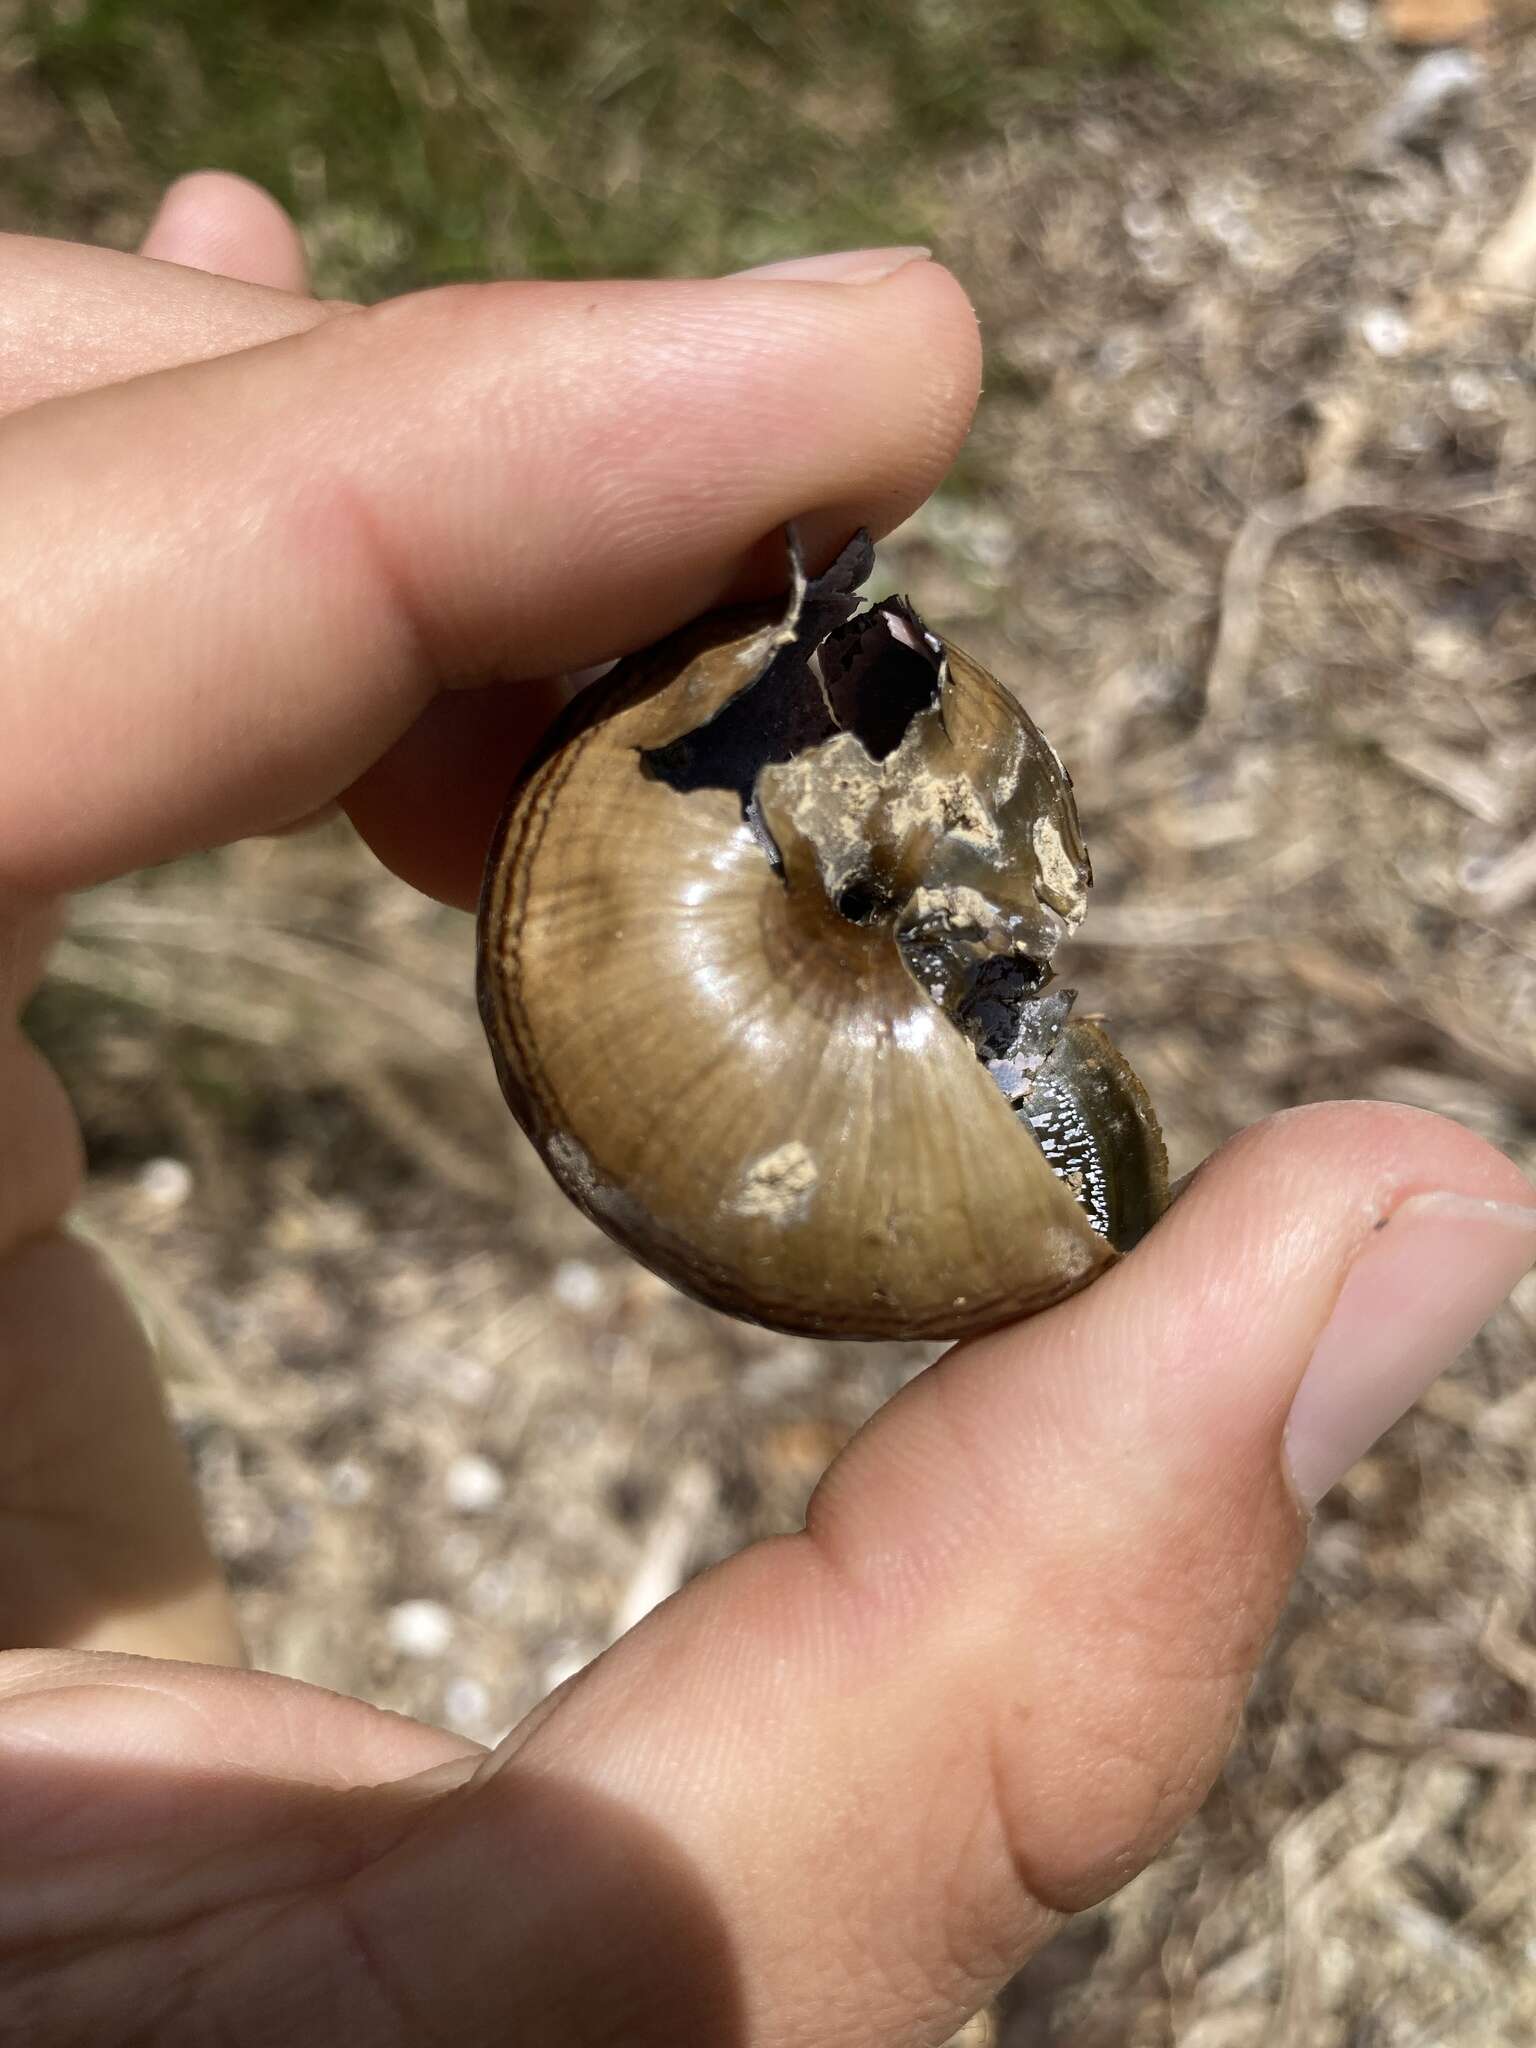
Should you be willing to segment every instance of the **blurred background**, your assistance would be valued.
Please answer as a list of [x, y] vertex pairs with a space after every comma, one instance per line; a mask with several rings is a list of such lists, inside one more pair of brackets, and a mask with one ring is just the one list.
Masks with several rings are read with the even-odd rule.
[[[1067, 976], [1104, 1013], [1162, 1111], [1178, 1173], [1255, 1116], [1326, 1095], [1380, 1096], [1448, 1112], [1536, 1169], [1536, 185], [1536, 13], [1514, 0], [862, 0], [593, 0], [586, 6], [460, 0], [0, 1], [0, 227], [133, 246], [169, 177], [217, 164], [268, 184], [301, 222], [320, 292], [370, 298], [453, 278], [712, 272], [824, 247], [929, 240], [975, 296], [990, 356], [981, 420], [950, 484], [882, 550], [879, 577], [1015, 686], [1074, 771], [1099, 888]], [[409, 897], [336, 829], [185, 862], [84, 897], [30, 1023], [73, 1089], [94, 1167], [85, 1215], [163, 1336], [173, 1400], [259, 1663], [493, 1738], [688, 1575], [755, 1536], [794, 1527], [827, 1459], [930, 1352], [794, 1342], [721, 1320], [637, 1269], [556, 1195], [502, 1114], [473, 1006], [470, 922]], [[1536, 2035], [1534, 1292], [1529, 1284], [1468, 1359], [1332, 1496], [1230, 1764], [1200, 1820], [1123, 1896], [1075, 1923], [966, 2039], [1040, 2048], [1487, 2048]]]

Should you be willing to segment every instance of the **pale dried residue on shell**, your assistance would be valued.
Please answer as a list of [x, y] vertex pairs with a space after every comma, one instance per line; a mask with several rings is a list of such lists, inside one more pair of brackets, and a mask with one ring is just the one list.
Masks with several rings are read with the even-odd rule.
[[1032, 842], [1040, 872], [1039, 892], [1046, 903], [1073, 924], [1080, 922], [1086, 908], [1081, 877], [1076, 864], [1064, 842], [1059, 826], [1049, 813], [1042, 813], [1033, 823]]
[[827, 894], [834, 898], [865, 866], [869, 843], [869, 820], [884, 793], [881, 769], [853, 734], [843, 732], [802, 756], [766, 769], [760, 780], [767, 799], [781, 805], [799, 836], [816, 850], [817, 862]]
[[945, 776], [924, 762], [915, 766], [890, 799], [889, 816], [892, 835], [899, 838], [929, 833], [936, 838], [948, 836], [988, 855], [996, 852], [1001, 845], [997, 820], [986, 809], [973, 782], [958, 774]]
[[[935, 767], [921, 716], [896, 751], [884, 760], [875, 761], [852, 732], [843, 732], [791, 761], [769, 767], [761, 779], [766, 796], [784, 812], [802, 838], [815, 849], [825, 888], [832, 898], [867, 866], [872, 843], [897, 849], [907, 843], [948, 839], [971, 846], [979, 855], [995, 856], [1001, 846], [998, 819], [987, 807], [973, 777]], [[1003, 787], [1010, 792], [1016, 786], [1024, 749], [1022, 735], [1008, 735], [1007, 755], [998, 770]]]
[[1099, 1262], [1096, 1253], [1085, 1245], [1079, 1235], [1049, 1227], [1043, 1234], [1043, 1250], [1065, 1280], [1075, 1281], [1086, 1276]]
[[635, 1215], [635, 1204], [629, 1196], [601, 1174], [586, 1149], [567, 1133], [555, 1132], [548, 1137], [543, 1147], [545, 1162], [568, 1193], [594, 1220], [620, 1228], [632, 1225]]
[[556, 1132], [548, 1137], [544, 1147], [546, 1162], [562, 1181], [577, 1191], [584, 1202], [592, 1203], [600, 1184], [586, 1149], [565, 1132]]
[[803, 1213], [818, 1183], [821, 1171], [805, 1143], [793, 1139], [757, 1159], [746, 1171], [733, 1205], [741, 1216], [786, 1222]]
[[999, 946], [1007, 942], [998, 908], [980, 890], [966, 885], [948, 885], [941, 887], [920, 887], [914, 891], [906, 908], [906, 919], [911, 925], [919, 926], [931, 920], [942, 919], [949, 930], [957, 936], [975, 935], [979, 941], [995, 935]]

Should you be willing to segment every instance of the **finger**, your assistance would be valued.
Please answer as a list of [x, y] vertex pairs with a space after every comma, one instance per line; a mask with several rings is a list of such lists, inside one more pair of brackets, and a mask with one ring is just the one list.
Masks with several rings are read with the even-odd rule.
[[299, 232], [279, 203], [261, 187], [230, 173], [206, 171], [183, 176], [168, 188], [140, 247], [143, 256], [294, 294], [308, 292], [308, 261]]
[[516, 767], [565, 700], [563, 683], [550, 677], [511, 690], [494, 688], [450, 692], [436, 698], [396, 743], [344, 793], [345, 808], [353, 824], [385, 863], [427, 894], [466, 910], [475, 906], [487, 848]]
[[[0, 596], [10, 639], [1, 706], [8, 742], [0, 758], [0, 882], [41, 893], [294, 819], [358, 780], [450, 683], [548, 675], [640, 644], [754, 580], [760, 593], [783, 583], [782, 522], [799, 517], [809, 553], [823, 559], [860, 522], [884, 532], [928, 494], [968, 425], [978, 368], [973, 316], [952, 278], [916, 261], [879, 284], [755, 282], [468, 287], [392, 303], [290, 340], [29, 411], [0, 425]], [[91, 506], [90, 545], [80, 544], [80, 505]]]
[[0, 415], [177, 365], [196, 362], [304, 332], [355, 309], [301, 299], [290, 294], [120, 252], [31, 237], [0, 236]]
[[[131, 2012], [147, 2041], [182, 2042], [184, 1977], [216, 1974], [217, 1958], [231, 1949], [232, 1918], [246, 1907], [254, 1937], [289, 1897], [313, 1900], [312, 1917], [337, 1930], [321, 1896], [324, 1885], [403, 1833], [439, 1778], [473, 1769], [479, 1746], [352, 1700], [266, 1674], [212, 1670], [118, 1654], [0, 1654], [0, 1873], [0, 2007], [10, 2019], [26, 2012], [28, 2046], [121, 2039]], [[278, 1944], [254, 1942], [270, 1984], [242, 2014], [221, 2003], [231, 2041], [249, 2039], [248, 2013], [261, 2011], [266, 2038], [309, 2048], [373, 2040], [364, 2030], [323, 2028], [336, 1983], [353, 1978], [344, 1942], [333, 1944], [328, 1966], [334, 1989], [308, 1981], [309, 2023], [273, 2030], [274, 1984], [287, 1970]]]
[[[352, 1875], [406, 1843], [423, 1819], [467, 1794], [485, 1754], [473, 1745], [307, 1686], [255, 1673], [223, 1673], [120, 1656], [0, 1656], [0, 2006], [33, 2048], [113, 2042], [282, 2042], [285, 2048], [386, 2048], [451, 2039], [457, 2048], [623, 2043], [623, 2048], [739, 2047], [728, 1949], [708, 1899], [662, 1839], [611, 1804], [530, 1778], [519, 1801], [520, 1866], [508, 1866], [477, 1904], [486, 1921], [499, 1920], [509, 1887], [533, 1901], [548, 1859], [585, 1870], [587, 1917], [565, 1933], [587, 1953], [576, 1968], [561, 1938], [502, 1954], [484, 1976], [473, 2016], [444, 2028], [431, 1972], [418, 1975], [418, 1957], [373, 1950], [347, 1904]], [[667, 1980], [665, 2007], [639, 2011], [613, 2003], [629, 1973], [613, 1962], [643, 1955]]]
[[[613, 1802], [663, 1833], [719, 1911], [751, 2044], [937, 2042], [1070, 1913], [1125, 1881], [1196, 1807], [1216, 1772], [1305, 1534], [1282, 1451], [1287, 1416], [1310, 1361], [1331, 1380], [1331, 1456], [1348, 1461], [1364, 1403], [1377, 1429], [1476, 1327], [1536, 1252], [1536, 1193], [1502, 1157], [1450, 1124], [1388, 1106], [1342, 1105], [1291, 1113], [1242, 1137], [1206, 1168], [1143, 1247], [1086, 1292], [1027, 1326], [962, 1346], [899, 1395], [829, 1472], [801, 1537], [761, 1546], [702, 1578], [623, 1641], [507, 1745], [476, 1787], [349, 1888], [355, 1923], [403, 1976], [429, 1977], [443, 2028], [467, 2023], [493, 1961], [539, 1933], [549, 1975], [574, 1966], [585, 1935], [565, 1935], [593, 1873], [546, 1854], [529, 1894], [490, 1880], [518, 1850], [519, 1800], [529, 1782]], [[635, 2014], [666, 2013], [665, 1960], [626, 1957], [631, 1981], [592, 1990]]]
[[[301, 332], [350, 307], [303, 305], [275, 296], [275, 290], [303, 290], [307, 282], [302, 244], [276, 202], [246, 181], [223, 173], [197, 173], [169, 190], [140, 253], [171, 263], [226, 271], [189, 289], [171, 270], [84, 245], [0, 235], [0, 416], [30, 404]], [[462, 892], [475, 844], [483, 848], [505, 792], [499, 761], [513, 757], [561, 700], [554, 683], [525, 702], [498, 700], [499, 753], [488, 753], [481, 704], [466, 697], [464, 711], [432, 706], [357, 793], [358, 812], [384, 837], [401, 833], [428, 877], [440, 872], [442, 889]], [[30, 993], [59, 919], [55, 908], [17, 902], [0, 906], [0, 1016], [16, 1008]], [[434, 793], [463, 777], [469, 801], [452, 811], [451, 842], [440, 851], [418, 823]], [[278, 834], [302, 830], [336, 815], [334, 802], [276, 828]], [[227, 287], [230, 277], [273, 287], [261, 293]], [[232, 244], [247, 229], [255, 242], [235, 261]], [[297, 244], [297, 260], [283, 248], [285, 239]]]
[[[19, 1013], [37, 987], [48, 953], [63, 927], [64, 909], [58, 901], [37, 902], [14, 897], [8, 901], [0, 896], [0, 1033]], [[0, 1229], [0, 1249], [7, 1241]]]
[[[239, 1662], [240, 1646], [223, 1578], [209, 1551], [194, 1490], [164, 1408], [156, 1367], [144, 1332], [91, 1249], [57, 1229], [77, 1192], [82, 1165], [80, 1136], [60, 1081], [18, 1029], [0, 1024], [0, 1593], [0, 1651], [19, 1646], [109, 1648], [210, 1663]], [[36, 966], [45, 920], [16, 929], [18, 981]]]
[[[212, 1663], [238, 1661], [239, 1643], [223, 1580], [207, 1548], [196, 1501], [161, 1401], [154, 1363], [141, 1331], [85, 1246], [48, 1234], [73, 1199], [80, 1166], [78, 1133], [61, 1088], [33, 1047], [0, 1024], [0, 1090], [5, 1140], [0, 1196], [0, 1650], [11, 1644], [112, 1646]], [[46, 395], [35, 378], [80, 387], [286, 333], [321, 316], [272, 320], [268, 294], [166, 289], [173, 272], [86, 249], [0, 237], [0, 409]], [[151, 253], [184, 263], [220, 262], [233, 274], [302, 289], [293, 232], [272, 202], [239, 180], [201, 179], [173, 187], [150, 235]], [[11, 896], [0, 907], [0, 1018], [13, 1017], [30, 994], [60, 920], [59, 905]]]
[[[238, 1663], [242, 1653], [222, 1577], [210, 1554], [186, 1465], [166, 1417], [155, 1366], [143, 1332], [94, 1253], [74, 1238], [51, 1232], [28, 1237], [0, 1261], [0, 1650], [23, 1646], [113, 1649], [207, 1663]], [[62, 1136], [38, 1162], [38, 1179], [52, 1182], [74, 1165], [76, 1148]], [[20, 1048], [33, 1062], [39, 1096], [62, 1107], [62, 1091], [30, 1048]], [[54, 1190], [46, 1206], [53, 1213], [67, 1191]], [[7, 1155], [5, 1187], [18, 1183]], [[16, 1077], [0, 1068], [0, 1088]], [[10, 1091], [12, 1109], [26, 1099]]]

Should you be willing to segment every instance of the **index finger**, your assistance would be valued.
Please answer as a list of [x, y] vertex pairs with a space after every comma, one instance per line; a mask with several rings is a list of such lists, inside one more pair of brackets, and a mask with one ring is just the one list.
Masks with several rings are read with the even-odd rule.
[[755, 547], [791, 517], [804, 521], [810, 551], [825, 553], [859, 523], [887, 531], [932, 489], [965, 433], [979, 376], [974, 319], [952, 277], [917, 260], [880, 283], [697, 282], [463, 287], [396, 302], [287, 340], [29, 409], [0, 425], [0, 610], [9, 626], [0, 699], [0, 888], [50, 892], [293, 819], [352, 784], [448, 685], [542, 675], [600, 660], [664, 631], [733, 590]]
[[170, 366], [198, 361], [303, 332], [354, 307], [313, 301], [288, 291], [200, 272], [181, 263], [40, 237], [0, 234], [0, 415]]

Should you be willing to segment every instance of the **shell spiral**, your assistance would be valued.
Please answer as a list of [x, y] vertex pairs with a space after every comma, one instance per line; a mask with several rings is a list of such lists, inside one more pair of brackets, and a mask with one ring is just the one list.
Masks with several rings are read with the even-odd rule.
[[1066, 771], [1024, 712], [982, 667], [940, 641], [901, 600], [855, 612], [871, 552], [862, 534], [817, 582], [797, 574], [788, 607], [715, 613], [625, 663], [571, 705], [514, 788], [492, 848], [480, 912], [481, 1008], [506, 1100], [565, 1192], [630, 1251], [683, 1290], [716, 1307], [781, 1330], [840, 1337], [958, 1337], [1035, 1311], [1083, 1286], [1133, 1243], [1167, 1203], [1166, 1160], [1147, 1097], [1110, 1041], [1050, 986], [1054, 948], [1082, 917], [1090, 875]]

